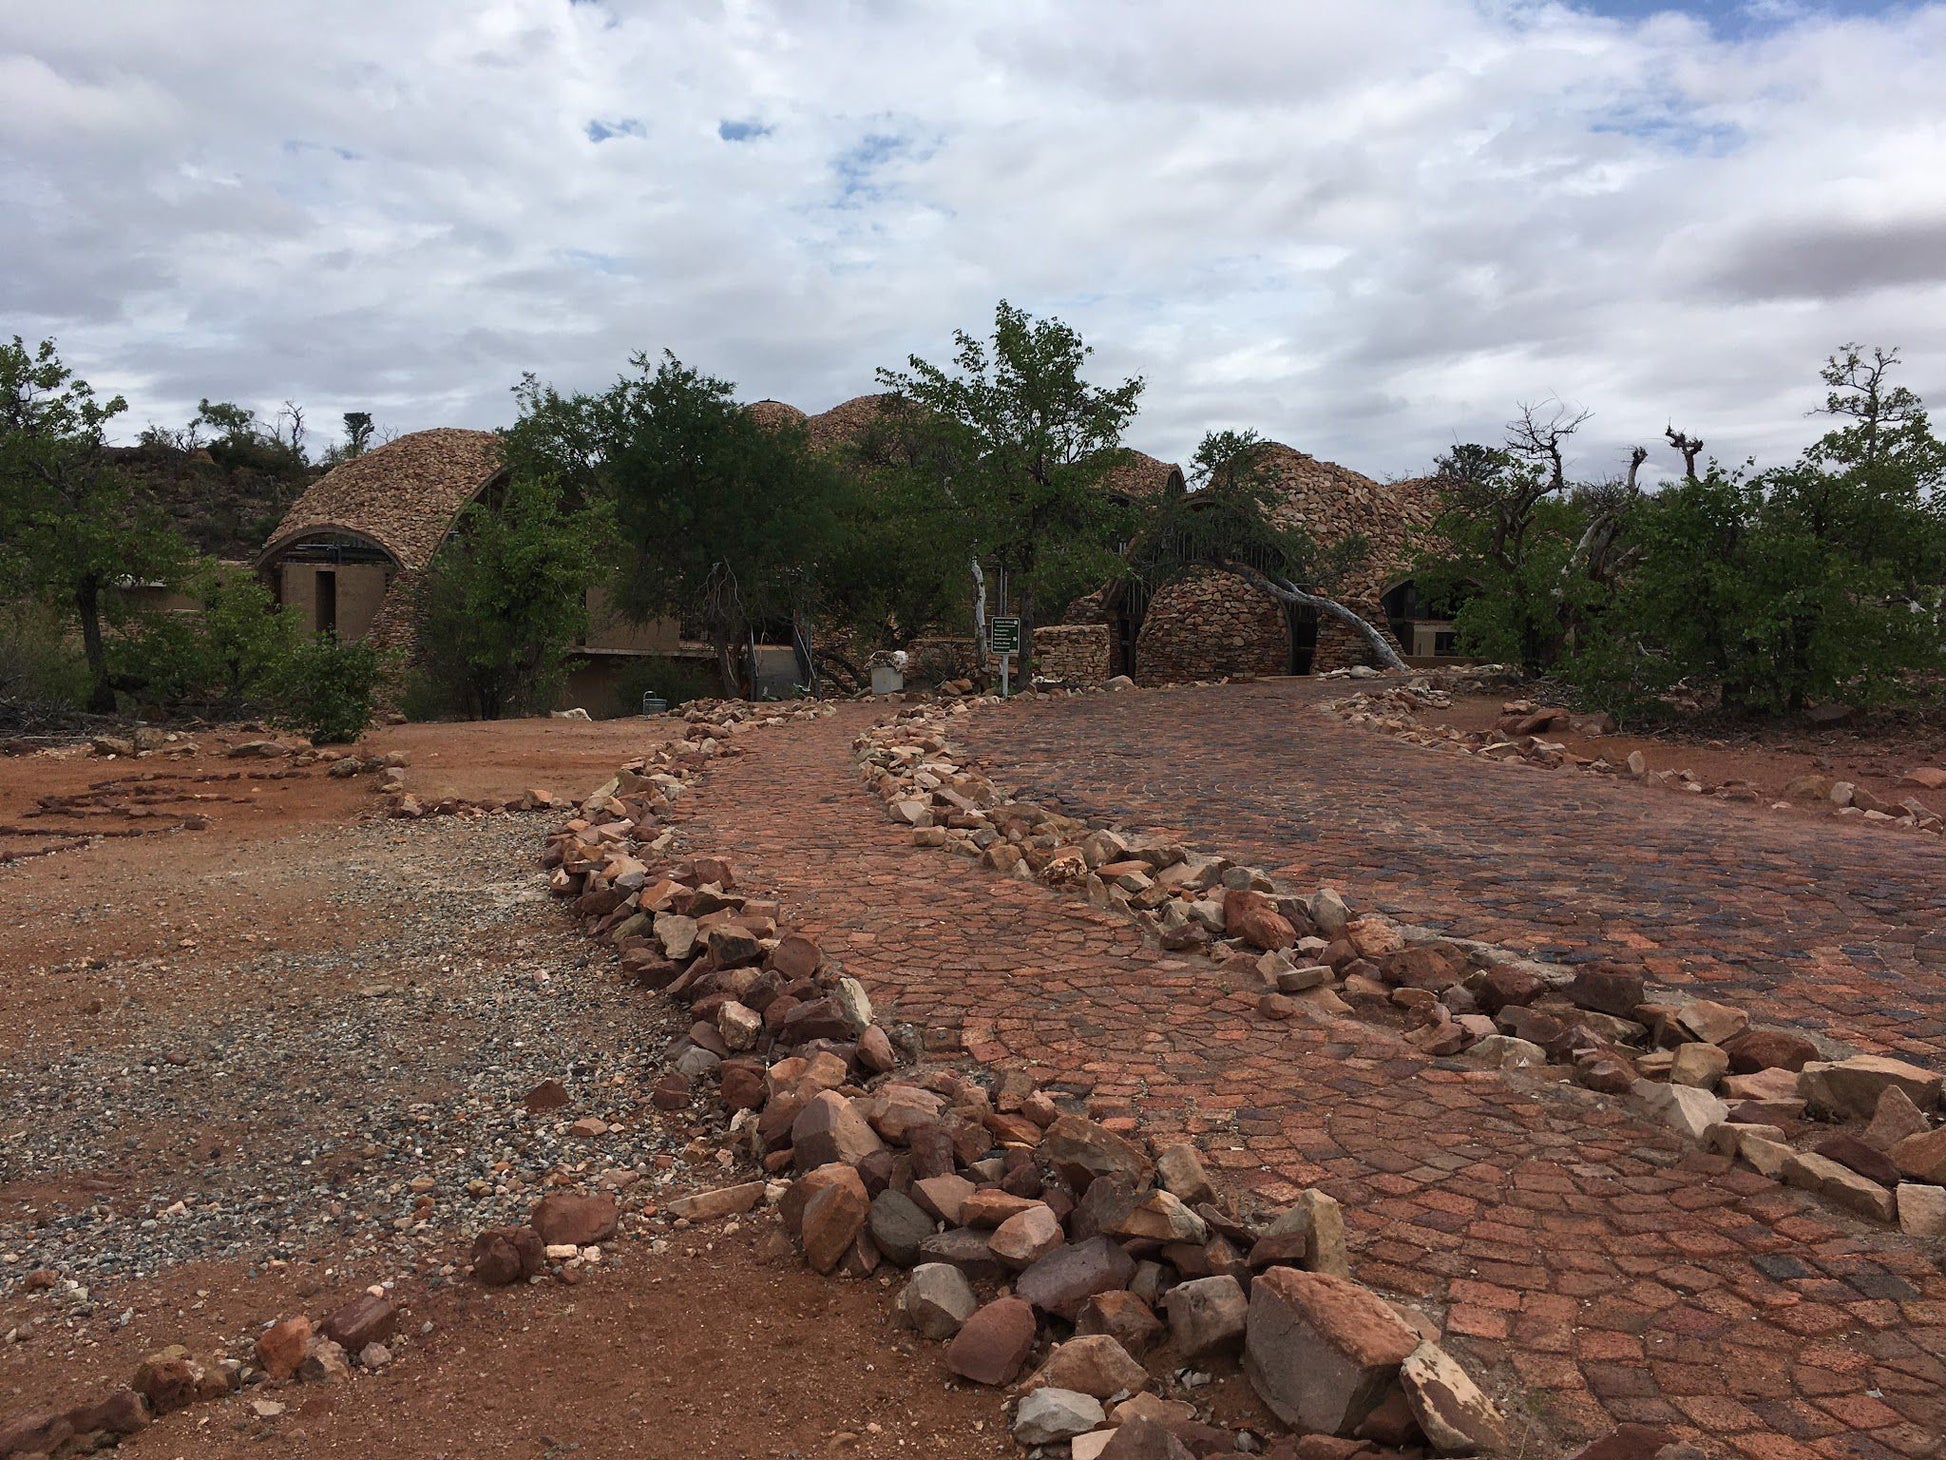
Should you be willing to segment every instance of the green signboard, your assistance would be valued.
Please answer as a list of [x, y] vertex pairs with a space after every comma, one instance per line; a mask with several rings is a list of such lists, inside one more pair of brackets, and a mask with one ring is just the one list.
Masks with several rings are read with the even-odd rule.
[[1021, 619], [1016, 616], [999, 616], [989, 620], [989, 651], [997, 655], [1014, 655], [1021, 651]]

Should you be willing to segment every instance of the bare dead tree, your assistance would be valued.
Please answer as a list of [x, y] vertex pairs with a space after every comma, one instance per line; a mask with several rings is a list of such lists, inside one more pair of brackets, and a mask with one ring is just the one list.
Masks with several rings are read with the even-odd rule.
[[1373, 655], [1387, 668], [1402, 672], [1409, 671], [1409, 667], [1380, 631], [1353, 610], [1334, 599], [1306, 591], [1284, 579], [1274, 579], [1247, 564], [1231, 560], [1224, 564], [1225, 568], [1279, 601], [1311, 608], [1330, 615], [1351, 627], [1359, 636]]
[[1597, 583], [1608, 587], [1637, 559], [1640, 549], [1616, 550], [1628, 515], [1640, 498], [1639, 472], [1649, 453], [1646, 447], [1632, 447], [1626, 477], [1587, 485], [1576, 492], [1576, 499], [1587, 514], [1587, 525], [1561, 570], [1560, 581], [1563, 587], [1578, 573]]
[[1665, 428], [1665, 436], [1672, 447], [1683, 456], [1685, 467], [1685, 478], [1692, 483], [1697, 482], [1696, 461], [1705, 446], [1702, 439], [1692, 437], [1670, 426]]

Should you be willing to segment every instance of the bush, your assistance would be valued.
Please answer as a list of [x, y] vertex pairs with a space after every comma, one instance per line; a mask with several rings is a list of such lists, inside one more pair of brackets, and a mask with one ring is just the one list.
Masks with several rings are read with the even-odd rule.
[[89, 678], [85, 660], [71, 642], [62, 617], [52, 609], [31, 601], [0, 605], [0, 697], [79, 708], [88, 700]]
[[607, 718], [639, 715], [643, 695], [651, 693], [658, 695], [673, 708], [694, 699], [714, 698], [721, 693], [713, 665], [691, 660], [676, 659], [657, 656], [632, 660], [620, 676], [615, 698]]
[[299, 645], [278, 666], [270, 681], [274, 720], [282, 726], [305, 733], [316, 743], [337, 743], [355, 740], [370, 722], [382, 664], [378, 651], [368, 644], [343, 642], [328, 634], [320, 634]]

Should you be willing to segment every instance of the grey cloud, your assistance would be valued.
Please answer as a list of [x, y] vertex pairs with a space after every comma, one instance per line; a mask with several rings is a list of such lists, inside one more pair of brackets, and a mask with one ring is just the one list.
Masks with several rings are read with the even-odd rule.
[[1702, 281], [1705, 288], [1726, 298], [1745, 302], [1846, 300], [1874, 290], [1946, 285], [1946, 212], [1928, 217], [1871, 221], [1835, 219], [1744, 232], [1725, 251]]

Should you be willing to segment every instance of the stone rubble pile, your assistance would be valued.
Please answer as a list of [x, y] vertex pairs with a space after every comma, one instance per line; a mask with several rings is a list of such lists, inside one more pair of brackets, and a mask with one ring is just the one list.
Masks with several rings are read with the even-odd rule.
[[[1463, 732], [1451, 726], [1421, 724], [1419, 711], [1449, 707], [1451, 695], [1420, 678], [1402, 685], [1358, 693], [1322, 706], [1351, 724], [1382, 731], [1401, 741], [1501, 761], [1518, 761], [1548, 769], [1570, 768], [1622, 778], [1680, 793], [1753, 804], [1763, 798], [1756, 787], [1737, 779], [1714, 784], [1685, 769], [1652, 770], [1639, 750], [1617, 761], [1573, 754], [1564, 743], [1545, 738], [1566, 728], [1585, 735], [1612, 734], [1617, 727], [1606, 714], [1583, 716], [1564, 708], [1520, 700], [1507, 702], [1494, 730]], [[1789, 782], [1777, 807], [1793, 804], [1828, 806], [1838, 813], [1897, 830], [1946, 835], [1946, 816], [1913, 795], [1891, 804], [1855, 783], [1809, 774]], [[1921, 772], [1906, 779], [1923, 788], [1927, 784]]]
[[[1658, 1122], [1846, 1209], [1918, 1236], [1946, 1236], [1946, 1131], [1933, 1127], [1942, 1085], [1938, 1073], [1878, 1056], [1830, 1059], [1819, 1045], [1790, 1030], [1753, 1028], [1747, 1011], [1713, 1001], [1652, 997], [1643, 975], [1588, 966], [1576, 969], [1536, 963], [1370, 915], [1359, 916], [1330, 888], [1299, 896], [1280, 889], [1264, 871], [1167, 841], [1098, 828], [1014, 797], [954, 759], [945, 733], [957, 705], [944, 712], [909, 709], [856, 741], [863, 775], [894, 821], [913, 828], [914, 843], [958, 852], [1000, 873], [1083, 893], [1097, 906], [1122, 911], [1166, 949], [1205, 955], [1257, 996], [1267, 1019], [1364, 1013], [1407, 1018], [1406, 1041], [1433, 1058], [1465, 1057], [1504, 1070], [1528, 1069], [1633, 1102]], [[1429, 698], [1441, 692], [1410, 687], [1395, 693]], [[1842, 1127], [1865, 1119], [1876, 1123], [1861, 1134]]]
[[0, 1460], [65, 1460], [116, 1445], [165, 1415], [250, 1390], [254, 1414], [264, 1420], [283, 1412], [285, 1404], [266, 1397], [287, 1384], [345, 1381], [357, 1370], [376, 1372], [393, 1363], [393, 1348], [406, 1341], [397, 1336], [400, 1311], [381, 1286], [376, 1286], [315, 1322], [305, 1315], [286, 1316], [266, 1326], [253, 1342], [248, 1362], [220, 1354], [203, 1363], [181, 1345], [172, 1345], [143, 1358], [128, 1383], [96, 1402], [25, 1414], [0, 1424]]

